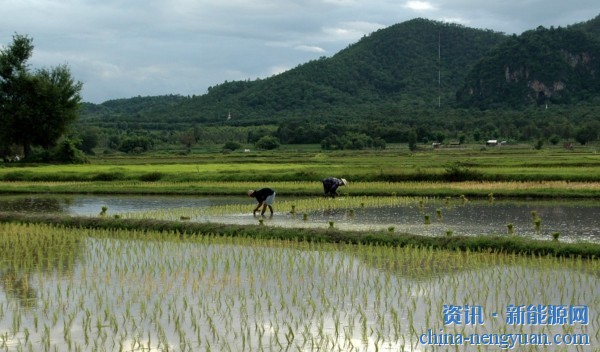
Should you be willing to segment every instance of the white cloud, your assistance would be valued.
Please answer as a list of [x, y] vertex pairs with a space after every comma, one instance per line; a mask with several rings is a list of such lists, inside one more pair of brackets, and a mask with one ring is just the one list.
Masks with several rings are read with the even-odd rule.
[[416, 11], [425, 11], [432, 10], [436, 9], [432, 4], [426, 1], [420, 1], [416, 0], [414, 1], [410, 1], [406, 2], [404, 6], [409, 9]]
[[326, 52], [323, 48], [316, 46], [300, 45], [296, 45], [295, 48], [296, 50], [309, 52], [318, 53], [324, 53]]

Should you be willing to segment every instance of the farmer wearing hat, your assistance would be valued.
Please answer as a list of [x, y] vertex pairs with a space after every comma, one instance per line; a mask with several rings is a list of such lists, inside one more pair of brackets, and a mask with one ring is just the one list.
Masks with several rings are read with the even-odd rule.
[[342, 178], [329, 177], [322, 180], [324, 191], [325, 196], [330, 196], [335, 198], [336, 195], [338, 195], [337, 192], [338, 187], [347, 185], [348, 183], [346, 179]]
[[257, 191], [253, 190], [249, 190], [247, 193], [249, 197], [253, 197], [257, 199], [258, 204], [256, 208], [254, 209], [253, 213], [254, 217], [261, 206], [262, 206], [262, 210], [261, 215], [264, 215], [267, 207], [267, 205], [270, 211], [272, 217], [273, 213], [273, 209], [272, 206], [274, 201], [275, 191], [269, 188], [263, 188]]

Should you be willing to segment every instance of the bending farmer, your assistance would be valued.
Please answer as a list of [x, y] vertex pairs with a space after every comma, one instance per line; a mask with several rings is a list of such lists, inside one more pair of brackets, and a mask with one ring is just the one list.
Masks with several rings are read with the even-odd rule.
[[275, 191], [269, 188], [264, 188], [257, 191], [253, 190], [248, 190], [248, 196], [256, 198], [258, 204], [256, 208], [254, 209], [253, 213], [256, 217], [256, 213], [262, 205], [262, 210], [261, 215], [264, 215], [267, 207], [267, 205], [269, 209], [272, 216], [273, 214], [273, 210], [272, 206], [274, 202], [275, 195]]
[[332, 177], [329, 177], [322, 180], [324, 191], [325, 196], [330, 196], [334, 197], [337, 195], [337, 191], [338, 187], [347, 185], [348, 183], [346, 179], [342, 178], [340, 179]]

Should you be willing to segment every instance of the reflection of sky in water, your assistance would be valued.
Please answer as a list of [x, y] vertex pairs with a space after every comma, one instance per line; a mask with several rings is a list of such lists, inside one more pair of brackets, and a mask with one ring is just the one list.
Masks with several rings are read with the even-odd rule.
[[[30, 285], [36, 286], [40, 299], [38, 308], [29, 310], [7, 309], [13, 305], [0, 290], [0, 302], [5, 308], [0, 320], [0, 331], [7, 331], [9, 350], [26, 339], [23, 333], [12, 334], [13, 314], [22, 314], [21, 330], [28, 329], [30, 341], [43, 341], [46, 327], [51, 345], [62, 351], [72, 344], [90, 348], [99, 342], [99, 350], [118, 350], [121, 343], [125, 350], [160, 351], [159, 343], [167, 342], [174, 351], [183, 342], [202, 350], [234, 350], [285, 350], [288, 346], [295, 351], [335, 350], [350, 351], [426, 351], [416, 338], [430, 329], [450, 333], [585, 333], [593, 335], [598, 329], [598, 303], [596, 294], [600, 289], [600, 277], [576, 269], [562, 268], [548, 259], [539, 258], [539, 267], [533, 267], [520, 257], [509, 263], [498, 259], [468, 262], [452, 261], [454, 268], [432, 273], [425, 269], [425, 275], [414, 274], [414, 266], [459, 258], [431, 252], [425, 261], [419, 258], [405, 259], [412, 254], [404, 248], [384, 255], [375, 251], [353, 252], [355, 246], [313, 245], [248, 245], [126, 240], [88, 238], [82, 251], [82, 259], [70, 275], [58, 275], [54, 272], [31, 273]], [[558, 326], [509, 326], [503, 320], [509, 304], [522, 305], [588, 305], [590, 325]], [[472, 326], [443, 326], [443, 304], [482, 306], [485, 324]], [[92, 316], [88, 344], [84, 335], [85, 320]], [[63, 330], [72, 316], [69, 336]], [[393, 269], [389, 262], [406, 264]], [[527, 352], [536, 349], [516, 348]], [[55, 316], [58, 324], [51, 324]]]
[[[341, 229], [378, 229], [385, 230], [394, 226], [394, 232], [404, 232], [425, 235], [446, 235], [447, 231], [452, 231], [452, 235], [508, 234], [508, 223], [513, 223], [514, 234], [535, 238], [550, 239], [553, 232], [560, 232], [560, 240], [571, 241], [582, 240], [600, 242], [600, 205], [578, 205], [572, 202], [562, 205], [556, 202], [551, 203], [540, 201], [496, 201], [492, 204], [486, 201], [470, 201], [464, 204], [448, 206], [442, 201], [429, 201], [422, 210], [416, 205], [406, 205], [377, 208], [355, 209], [352, 217], [347, 209], [310, 212], [306, 221], [301, 214], [278, 213], [272, 218], [266, 217], [263, 223], [276, 226], [328, 228], [330, 220], [334, 222], [334, 226]], [[257, 224], [258, 220], [246, 214], [239, 214], [214, 217], [207, 217], [200, 220], [218, 222], [248, 224]], [[539, 235], [536, 231], [531, 211], [535, 211], [542, 220]], [[425, 224], [425, 215], [429, 215], [430, 224]], [[441, 219], [438, 219], [437, 209], [441, 210]]]
[[[417, 204], [378, 208], [354, 209], [354, 216], [350, 216], [348, 210], [341, 209], [309, 212], [307, 221], [303, 219], [302, 213], [290, 214], [278, 208], [277, 200], [274, 207], [277, 214], [272, 218], [266, 217], [264, 223], [271, 226], [298, 227], [329, 227], [328, 222], [333, 221], [335, 227], [342, 229], [387, 229], [394, 226], [394, 232], [404, 232], [427, 235], [445, 235], [449, 230], [455, 235], [504, 234], [508, 232], [507, 225], [512, 222], [515, 234], [525, 236], [549, 239], [554, 232], [560, 233], [560, 239], [567, 241], [575, 241], [580, 240], [600, 242], [600, 204], [594, 204], [588, 201], [497, 200], [492, 204], [485, 200], [470, 201], [463, 204], [452, 202], [448, 206], [444, 200], [428, 200], [422, 210]], [[258, 219], [251, 215], [255, 202], [247, 197], [165, 196], [143, 196], [129, 195], [107, 196], [102, 195], [60, 196], [4, 196], [0, 197], [0, 211], [40, 212], [92, 216], [98, 215], [103, 206], [107, 206], [109, 215], [131, 212], [162, 209], [187, 208], [200, 208], [226, 204], [248, 204], [248, 213], [219, 216], [207, 216], [197, 220], [202, 221], [241, 224], [258, 224]], [[533, 222], [532, 210], [541, 218], [541, 229], [538, 235]], [[425, 224], [425, 215], [429, 215], [430, 225]], [[442, 220], [438, 219], [437, 210], [441, 211]], [[287, 198], [279, 196], [278, 200], [282, 201]]]
[[32, 196], [0, 196], [0, 211], [14, 211], [38, 213], [66, 213], [64, 214], [91, 216], [99, 214], [105, 205], [108, 209], [108, 214], [114, 214], [135, 211], [184, 207], [207, 207], [216, 205], [240, 203], [248, 199], [237, 197], [214, 197], [200, 196], [196, 197], [182, 196], [162, 196], [110, 195], [46, 196], [34, 195]]

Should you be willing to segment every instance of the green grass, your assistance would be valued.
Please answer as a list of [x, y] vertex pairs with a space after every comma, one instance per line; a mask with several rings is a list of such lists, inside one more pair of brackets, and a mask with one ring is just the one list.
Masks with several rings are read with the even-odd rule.
[[600, 197], [600, 155], [592, 148], [567, 151], [558, 148], [539, 150], [528, 148], [502, 147], [485, 150], [469, 149], [425, 150], [410, 154], [406, 149], [391, 148], [383, 151], [347, 151], [325, 152], [314, 149], [287, 149], [267, 152], [201, 153], [187, 156], [175, 155], [153, 155], [105, 157], [92, 158], [89, 165], [52, 165], [0, 164], [0, 193], [46, 192], [59, 193], [109, 193], [170, 194], [240, 194], [247, 189], [267, 185], [289, 194], [310, 195], [321, 193], [320, 179], [330, 176], [344, 177], [352, 183], [341, 191], [354, 195], [386, 195], [439, 196], [485, 196], [491, 192], [499, 196], [516, 197], [531, 196], [554, 197]]
[[[254, 189], [266, 186], [272, 187], [280, 194], [300, 196], [322, 196], [322, 185], [319, 181], [305, 182], [259, 182], [218, 182], [208, 181], [186, 182], [169, 182], [161, 181], [153, 182], [131, 181], [85, 181], [53, 182], [17, 181], [15, 182], [0, 182], [0, 194], [27, 194], [36, 193], [69, 194], [128, 194], [151, 195], [245, 195], [248, 189]], [[352, 182], [347, 186], [339, 189], [340, 195], [365, 196], [389, 196], [458, 197], [463, 195], [469, 197], [487, 197], [492, 192], [496, 198], [525, 197], [552, 198], [581, 198], [594, 199], [600, 197], [600, 182], [533, 181], [527, 182], [479, 182], [467, 181], [460, 182]]]

